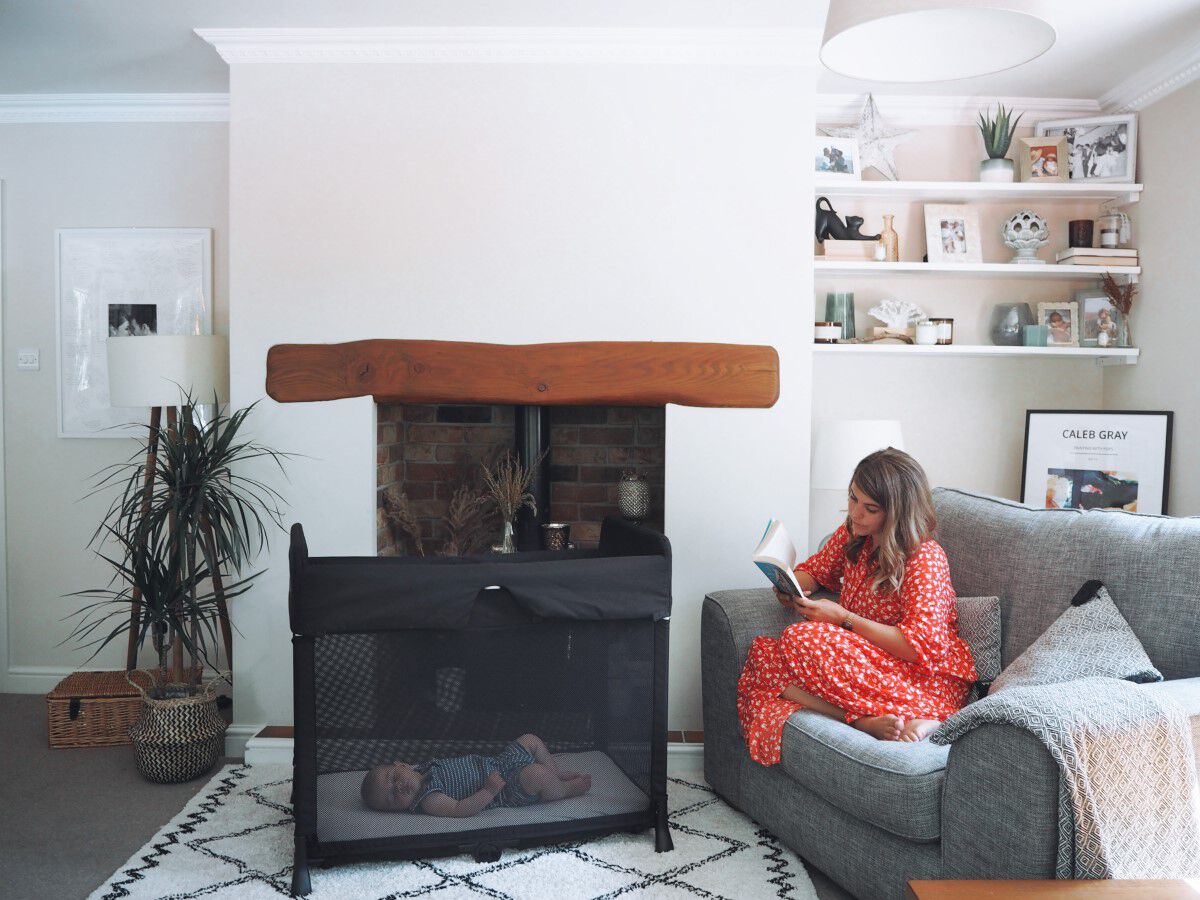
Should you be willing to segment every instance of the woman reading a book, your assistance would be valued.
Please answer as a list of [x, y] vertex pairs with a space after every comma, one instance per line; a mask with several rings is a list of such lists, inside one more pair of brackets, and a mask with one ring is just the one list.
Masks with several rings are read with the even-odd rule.
[[847, 518], [821, 550], [795, 568], [795, 576], [807, 594], [823, 587], [840, 594], [839, 602], [790, 596], [776, 589], [778, 601], [803, 616], [777, 639], [761, 635], [752, 642], [738, 688], [739, 720], [752, 759], [767, 766], [779, 762], [783, 725], [791, 714], [802, 707], [842, 720], [881, 740], [920, 741], [965, 703], [970, 685], [977, 677], [969, 647], [957, 635], [955, 599], [945, 552], [932, 538], [936, 517], [926, 476], [919, 464], [906, 453], [891, 448], [868, 455], [856, 468], [849, 489]]

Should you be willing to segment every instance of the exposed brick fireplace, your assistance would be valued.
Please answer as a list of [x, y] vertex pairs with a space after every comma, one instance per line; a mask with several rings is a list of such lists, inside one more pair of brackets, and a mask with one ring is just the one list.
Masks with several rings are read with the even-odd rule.
[[[542, 498], [538, 519], [571, 523], [573, 541], [583, 548], [595, 547], [603, 518], [617, 510], [618, 481], [626, 468], [644, 475], [652, 492], [647, 526], [662, 531], [664, 522], [665, 406], [764, 408], [774, 405], [779, 393], [778, 352], [767, 346], [663, 342], [589, 342], [513, 345], [444, 341], [375, 339], [338, 344], [281, 344], [270, 347], [267, 360], [267, 394], [279, 402], [308, 402], [372, 396], [378, 405], [376, 520], [378, 555], [411, 553], [409, 534], [419, 535], [426, 555], [437, 554], [447, 538], [446, 517], [454, 491], [481, 471], [479, 464], [513, 448], [526, 465], [549, 451], [530, 490]], [[397, 532], [384, 515], [384, 499], [392, 488], [404, 492], [410, 527]], [[525, 548], [536, 542], [536, 520], [518, 515], [518, 530], [525, 530]], [[500, 536], [500, 521], [491, 533]]]
[[[451, 495], [459, 485], [476, 483], [480, 465], [513, 448], [515, 415], [513, 406], [380, 403], [378, 410], [378, 453], [377, 546], [379, 555], [402, 555], [414, 552], [414, 541], [385, 516], [385, 499], [389, 489], [403, 492], [419, 521], [425, 554], [440, 553], [447, 539], [446, 522]], [[572, 540], [581, 547], [595, 548], [604, 516], [617, 513], [617, 482], [625, 470], [635, 471], [647, 478], [651, 493], [650, 513], [644, 525], [663, 531], [665, 412], [663, 407], [560, 406], [549, 409], [550, 435], [549, 471], [550, 487], [549, 520], [570, 523]], [[490, 518], [492, 537], [499, 538], [500, 520], [494, 515]]]

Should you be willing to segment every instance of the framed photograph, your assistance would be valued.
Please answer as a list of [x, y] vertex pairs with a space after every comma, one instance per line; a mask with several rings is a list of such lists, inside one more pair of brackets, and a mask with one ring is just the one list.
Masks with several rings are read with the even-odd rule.
[[1113, 304], [1110, 298], [1101, 290], [1094, 287], [1075, 291], [1073, 296], [1079, 308], [1080, 326], [1080, 342], [1082, 346], [1093, 347], [1101, 346], [1112, 347], [1122, 346], [1119, 342], [1121, 330], [1121, 313]]
[[1079, 346], [1080, 335], [1079, 328], [1079, 304], [1075, 301], [1063, 301], [1059, 302], [1038, 302], [1038, 324], [1048, 326], [1049, 330], [1047, 345], [1056, 347]]
[[212, 333], [212, 233], [210, 228], [159, 229], [155, 228], [103, 228], [99, 229], [59, 229], [55, 232], [59, 437], [112, 438], [130, 439], [135, 433], [119, 426], [133, 423], [145, 425], [149, 418], [148, 408], [113, 408], [109, 403], [106, 342], [108, 337]]
[[1022, 182], [1064, 182], [1068, 180], [1068, 139], [1062, 136], [1056, 137], [1045, 137], [1025, 137], [1019, 138], [1016, 152], [1018, 164], [1018, 179]]
[[924, 212], [928, 259], [929, 263], [980, 263], [982, 259], [978, 210], [965, 204], [924, 204]]
[[1070, 181], [1088, 181], [1134, 183], [1136, 179], [1136, 156], [1137, 116], [1133, 113], [1074, 119], [1040, 121], [1035, 126], [1035, 136], [1064, 136], [1068, 146], [1069, 176]]
[[833, 137], [819, 135], [814, 138], [815, 162], [815, 173], [819, 180], [861, 180], [861, 169], [858, 142], [852, 138]]
[[1113, 509], [1160, 515], [1167, 514], [1173, 412], [1163, 411], [1027, 410], [1022, 474], [1021, 503], [1038, 508]]

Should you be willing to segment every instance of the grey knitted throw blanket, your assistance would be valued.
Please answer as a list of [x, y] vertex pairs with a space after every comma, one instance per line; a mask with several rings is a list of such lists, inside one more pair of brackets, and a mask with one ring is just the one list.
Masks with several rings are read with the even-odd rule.
[[930, 739], [936, 744], [949, 744], [978, 726], [1002, 723], [1029, 731], [1045, 745], [1059, 767], [1057, 879], [1119, 878], [1124, 879], [1183, 878], [1200, 876], [1200, 800], [1195, 753], [1187, 717], [1174, 701], [1140, 685], [1117, 679], [1096, 677], [1049, 685], [1008, 688], [971, 704], [945, 721]]

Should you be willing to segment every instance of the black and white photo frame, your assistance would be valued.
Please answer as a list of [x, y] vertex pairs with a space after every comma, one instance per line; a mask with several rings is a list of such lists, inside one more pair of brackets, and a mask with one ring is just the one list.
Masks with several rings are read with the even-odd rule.
[[1035, 136], [1066, 136], [1068, 144], [1069, 180], [1073, 182], [1105, 182], [1136, 183], [1137, 117], [1135, 113], [1115, 115], [1041, 121], [1035, 124]]

